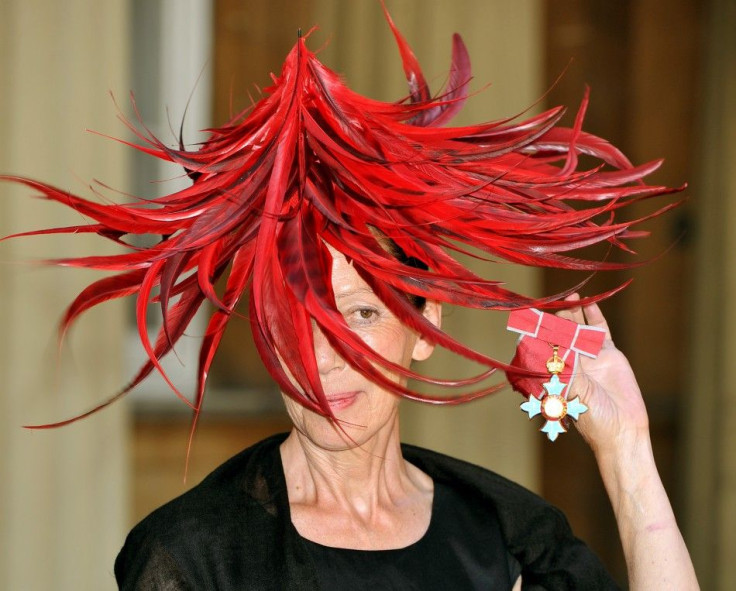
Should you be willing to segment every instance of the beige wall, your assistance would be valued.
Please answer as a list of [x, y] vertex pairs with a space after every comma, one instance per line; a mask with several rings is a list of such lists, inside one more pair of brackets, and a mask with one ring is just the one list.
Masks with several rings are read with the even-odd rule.
[[[0, 588], [11, 590], [113, 590], [112, 562], [126, 530], [126, 417], [122, 405], [75, 426], [53, 431], [26, 431], [20, 425], [64, 419], [87, 408], [122, 384], [119, 354], [122, 314], [115, 306], [89, 315], [73, 333], [58, 364], [55, 329], [63, 308], [93, 275], [82, 271], [40, 268], [28, 262], [44, 257], [80, 254], [101, 248], [99, 239], [62, 237], [12, 241], [0, 244], [0, 504]], [[126, 155], [110, 141], [85, 133], [85, 127], [120, 134], [123, 128], [115, 123], [115, 109], [105, 91], [113, 90], [124, 104], [127, 99], [127, 3], [123, 0], [2, 0], [0, 12], [0, 172], [30, 175], [79, 192], [86, 192], [85, 183], [95, 175], [118, 188], [126, 189]], [[58, 206], [27, 197], [31, 190], [0, 184], [0, 235], [32, 228], [83, 222]]]

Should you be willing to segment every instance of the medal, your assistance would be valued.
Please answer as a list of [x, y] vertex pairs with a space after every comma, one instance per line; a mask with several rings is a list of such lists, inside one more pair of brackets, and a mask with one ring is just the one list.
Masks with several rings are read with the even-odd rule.
[[576, 420], [589, 408], [577, 398], [568, 400], [567, 396], [578, 366], [579, 354], [595, 358], [602, 347], [605, 334], [602, 329], [579, 324], [535, 309], [513, 311], [509, 318], [508, 329], [521, 334], [512, 365], [531, 369], [540, 366], [552, 345], [552, 356], [547, 359], [545, 366], [549, 375], [547, 379], [508, 372], [507, 376], [514, 389], [528, 397], [520, 407], [531, 419], [540, 414], [546, 420], [540, 431], [545, 433], [550, 441], [555, 441], [560, 434], [567, 431], [566, 424], [570, 419]]
[[527, 413], [530, 419], [540, 414], [547, 420], [541, 430], [546, 433], [549, 441], [555, 441], [558, 435], [567, 431], [562, 420], [568, 416], [577, 421], [580, 415], [588, 410], [587, 406], [579, 401], [578, 397], [568, 401], [563, 393], [567, 385], [560, 380], [559, 375], [565, 369], [565, 363], [558, 355], [559, 346], [553, 345], [553, 356], [547, 361], [546, 366], [551, 375], [549, 381], [543, 383], [543, 390], [539, 398], [531, 394], [526, 402], [521, 404], [520, 409]]

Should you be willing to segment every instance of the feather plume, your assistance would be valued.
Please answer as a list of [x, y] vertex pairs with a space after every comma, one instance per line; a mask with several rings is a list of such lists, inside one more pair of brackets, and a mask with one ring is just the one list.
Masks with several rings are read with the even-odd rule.
[[[572, 128], [558, 126], [565, 109], [557, 107], [527, 118], [511, 118], [463, 127], [445, 126], [467, 98], [471, 64], [461, 37], [453, 37], [451, 71], [445, 88], [434, 96], [408, 43], [384, 11], [397, 43], [409, 87], [408, 97], [396, 102], [380, 102], [352, 92], [338, 75], [320, 63], [300, 37], [262, 100], [237, 118], [214, 130], [198, 150], [166, 146], [144, 126], [125, 121], [141, 142], [134, 147], [154, 157], [180, 164], [194, 181], [191, 186], [158, 199], [121, 204], [100, 204], [37, 181], [7, 175], [1, 179], [25, 184], [46, 199], [66, 205], [92, 221], [87, 225], [39, 230], [24, 234], [93, 232], [123, 245], [129, 235], [164, 236], [156, 245], [124, 253], [52, 260], [53, 264], [100, 269], [114, 274], [85, 288], [68, 308], [60, 326], [62, 334], [88, 309], [111, 299], [135, 296], [138, 332], [149, 359], [125, 390], [91, 411], [100, 409], [135, 386], [155, 369], [166, 377], [159, 360], [171, 350], [202, 303], [209, 302], [213, 309], [201, 348], [195, 402], [176, 392], [199, 413], [205, 391], [207, 376], [224, 331], [243, 293], [248, 293], [250, 322], [258, 353], [283, 392], [317, 413], [333, 416], [321, 387], [313, 350], [313, 325], [319, 328], [340, 356], [367, 378], [401, 396], [432, 403], [457, 403], [493, 392], [500, 387], [480, 385], [491, 373], [508, 366], [460, 343], [432, 325], [407, 301], [406, 294], [472, 308], [510, 310], [520, 307], [561, 308], [567, 292], [540, 298], [525, 296], [470, 271], [452, 255], [463, 252], [490, 261], [591, 272], [631, 267], [637, 264], [583, 259], [574, 252], [591, 244], [608, 243], [610, 248], [631, 250], [628, 241], [646, 234], [633, 228], [677, 204], [665, 204], [647, 217], [625, 220], [619, 213], [635, 202], [674, 192], [672, 188], [646, 184], [644, 178], [659, 167], [660, 161], [635, 166], [611, 143], [582, 130], [589, 97], [587, 88]], [[330, 280], [331, 258], [328, 245], [346, 256], [383, 302], [407, 325], [435, 343], [484, 366], [477, 376], [460, 380], [438, 380], [392, 364], [367, 345], [351, 330], [337, 308]], [[389, 378], [384, 370], [436, 385], [443, 393], [422, 394]], [[151, 302], [159, 304], [164, 323], [155, 343], [149, 342], [145, 321]], [[386, 252], [386, 236], [427, 269], [408, 266]], [[216, 294], [215, 281], [224, 276], [224, 295]], [[580, 154], [597, 161], [581, 169]], [[609, 297], [615, 290], [588, 299]]]

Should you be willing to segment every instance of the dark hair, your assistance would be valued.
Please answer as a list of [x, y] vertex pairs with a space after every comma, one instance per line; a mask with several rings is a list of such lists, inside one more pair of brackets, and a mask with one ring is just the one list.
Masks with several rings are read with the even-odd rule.
[[[387, 237], [385, 239], [388, 247], [388, 251], [400, 262], [405, 265], [417, 269], [428, 270], [429, 268], [425, 262], [413, 256], [408, 256], [404, 250], [393, 240]], [[406, 296], [415, 308], [422, 310], [426, 304], [426, 298], [422, 296], [407, 293]]]

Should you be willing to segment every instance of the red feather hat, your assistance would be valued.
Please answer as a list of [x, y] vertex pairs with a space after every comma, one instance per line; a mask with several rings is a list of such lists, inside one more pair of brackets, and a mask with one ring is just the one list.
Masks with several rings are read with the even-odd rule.
[[[203, 302], [213, 307], [200, 353], [197, 390], [193, 403], [176, 392], [199, 412], [208, 373], [224, 331], [242, 295], [248, 292], [250, 324], [259, 354], [281, 390], [314, 412], [333, 416], [322, 389], [313, 352], [312, 321], [316, 322], [337, 353], [365, 377], [398, 395], [430, 403], [459, 403], [498, 389], [498, 385], [482, 387], [481, 380], [505, 365], [463, 345], [428, 322], [405, 294], [473, 308], [504, 310], [533, 306], [548, 309], [564, 307], [564, 293], [538, 300], [515, 293], [466, 269], [451, 254], [468, 250], [482, 251], [488, 260], [585, 271], [617, 269], [631, 265], [585, 260], [566, 253], [599, 242], [626, 249], [625, 240], [646, 234], [630, 228], [643, 220], [619, 221], [618, 210], [642, 199], [671, 192], [671, 188], [647, 185], [642, 179], [658, 167], [659, 161], [635, 167], [611, 144], [582, 130], [587, 91], [572, 128], [557, 127], [564, 110], [558, 107], [520, 121], [515, 118], [462, 127], [443, 127], [465, 102], [470, 76], [469, 57], [459, 36], [454, 35], [451, 71], [444, 91], [432, 96], [415, 56], [386, 14], [398, 44], [411, 94], [397, 103], [379, 102], [352, 92], [338, 75], [322, 65], [300, 37], [263, 99], [232, 122], [211, 131], [209, 138], [197, 151], [169, 147], [144, 128], [130, 126], [143, 142], [134, 148], [184, 167], [194, 181], [190, 187], [157, 199], [123, 204], [99, 204], [37, 181], [16, 177], [0, 177], [24, 184], [94, 220], [90, 225], [42, 230], [28, 234], [93, 232], [130, 248], [128, 253], [53, 260], [54, 264], [98, 269], [114, 273], [86, 287], [68, 308], [61, 323], [62, 335], [85, 310], [112, 299], [135, 295], [139, 337], [150, 358], [124, 390], [88, 412], [56, 426], [87, 416], [131, 390], [155, 369], [165, 375], [159, 360], [170, 352]], [[407, 325], [430, 340], [489, 369], [474, 378], [450, 382], [429, 378], [386, 361], [352, 332], [337, 309], [330, 280], [331, 260], [327, 245], [344, 255], [390, 310]], [[380, 368], [447, 388], [475, 386], [474, 392], [445, 396], [421, 394], [386, 377]], [[164, 325], [153, 344], [146, 331], [149, 302], [159, 303]], [[385, 236], [424, 266], [406, 265], [386, 251]], [[164, 238], [149, 248], [134, 247], [123, 238], [132, 235], [158, 235]], [[577, 160], [582, 153], [598, 162], [582, 170]], [[221, 278], [226, 287], [218, 294], [214, 286]], [[670, 203], [648, 217], [666, 211]]]

